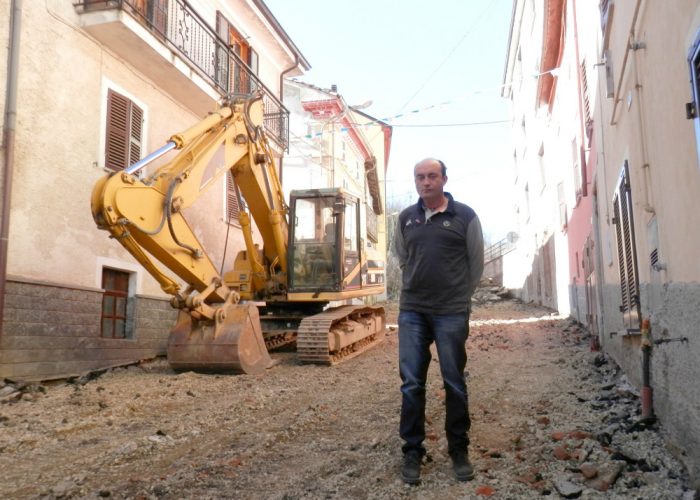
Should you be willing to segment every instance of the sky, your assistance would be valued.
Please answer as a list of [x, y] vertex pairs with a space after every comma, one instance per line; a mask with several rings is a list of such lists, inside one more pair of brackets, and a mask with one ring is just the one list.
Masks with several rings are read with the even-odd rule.
[[513, 229], [512, 176], [512, 149], [510, 131], [510, 102], [501, 96], [513, 0], [265, 0], [266, 4], [310, 64], [312, 69], [296, 79], [328, 90], [333, 84], [349, 105], [372, 104], [362, 111], [394, 126], [387, 176], [387, 213], [395, 212], [417, 200], [413, 179], [413, 166], [425, 157], [439, 158], [446, 164], [448, 179], [445, 190], [477, 211], [488, 242], [496, 242]]

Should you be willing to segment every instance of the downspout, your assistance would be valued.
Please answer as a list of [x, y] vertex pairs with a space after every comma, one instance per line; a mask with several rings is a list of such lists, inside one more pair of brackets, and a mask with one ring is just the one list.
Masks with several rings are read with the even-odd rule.
[[2, 193], [3, 191], [2, 211], [0, 215], [0, 338], [3, 332], [8, 253], [8, 245], [13, 171], [14, 167], [14, 154], [16, 119], [17, 89], [17, 83], [22, 4], [22, 0], [11, 0], [10, 11], [10, 21], [5, 112], [3, 127], [3, 173], [2, 178], [3, 184]]
[[637, 0], [635, 7], [629, 34], [627, 40], [625, 52], [620, 73], [620, 77], [613, 97], [614, 101], [613, 106], [610, 123], [610, 125], [616, 125], [615, 117], [618, 104], [621, 101], [620, 94], [624, 77], [629, 54], [630, 51], [633, 47], [636, 29], [636, 25], [640, 8], [641, 0]]
[[[299, 63], [299, 56], [296, 52], [294, 55], [294, 61], [293, 65], [282, 71], [279, 78], [279, 86], [280, 102], [284, 103], [283, 97], [284, 95], [284, 78], [286, 74], [292, 71], [298, 67]], [[280, 155], [279, 166], [279, 180], [282, 185], [283, 182], [283, 164], [284, 152]]]
[[642, 320], [641, 335], [642, 367], [642, 387], [640, 392], [641, 406], [641, 421], [649, 423], [655, 421], [655, 417], [653, 409], [653, 394], [650, 382], [650, 375], [651, 355], [652, 345], [650, 335], [650, 324], [649, 319]]
[[645, 212], [654, 215], [655, 210], [651, 201], [651, 188], [650, 190], [651, 178], [650, 167], [647, 142], [646, 125], [642, 108], [643, 104], [642, 96], [643, 86], [640, 82], [640, 76], [638, 66], [638, 60], [637, 51], [646, 48], [646, 44], [633, 39], [630, 49], [634, 52], [633, 56], [634, 74], [635, 80], [634, 82], [637, 100], [636, 106], [639, 125], [638, 130], [642, 156], [642, 173], [644, 189], [644, 199], [643, 208]]

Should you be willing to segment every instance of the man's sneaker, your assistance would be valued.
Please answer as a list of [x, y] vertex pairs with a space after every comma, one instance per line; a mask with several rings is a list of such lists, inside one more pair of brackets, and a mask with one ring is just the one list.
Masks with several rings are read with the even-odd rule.
[[412, 450], [404, 453], [401, 468], [401, 479], [408, 484], [416, 484], [420, 483], [421, 454], [417, 451]]
[[453, 453], [451, 456], [453, 464], [453, 470], [458, 481], [471, 481], [474, 477], [474, 470], [469, 460], [467, 452], [459, 451]]

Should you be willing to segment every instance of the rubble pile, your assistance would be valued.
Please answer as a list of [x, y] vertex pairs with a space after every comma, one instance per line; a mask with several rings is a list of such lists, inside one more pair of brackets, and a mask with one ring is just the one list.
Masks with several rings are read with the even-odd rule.
[[22, 381], [17, 381], [5, 378], [6, 379], [0, 380], [0, 404], [17, 402], [21, 400], [26, 401], [34, 401], [42, 394], [46, 392], [46, 388], [43, 384], [29, 383]]
[[472, 297], [472, 303], [482, 304], [490, 302], [496, 302], [501, 300], [512, 299], [514, 294], [508, 289], [501, 286], [488, 285], [486, 286], [481, 286], [476, 289]]

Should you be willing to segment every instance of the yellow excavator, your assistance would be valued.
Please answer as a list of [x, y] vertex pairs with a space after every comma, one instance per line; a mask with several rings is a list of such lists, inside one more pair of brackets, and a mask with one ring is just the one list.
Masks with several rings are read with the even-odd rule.
[[[224, 371], [239, 373], [259, 373], [274, 364], [267, 350], [295, 342], [300, 361], [330, 365], [358, 354], [381, 340], [386, 325], [383, 307], [348, 304], [356, 299], [384, 292], [383, 258], [368, 258], [360, 222], [360, 199], [340, 188], [293, 190], [286, 204], [272, 153], [264, 131], [262, 95], [232, 96], [199, 123], [172, 137], [164, 146], [122, 171], [109, 174], [97, 181], [91, 196], [91, 211], [98, 228], [108, 231], [156, 279], [179, 311], [177, 323], [169, 335], [167, 350], [168, 363], [176, 370]], [[235, 185], [245, 201], [248, 211], [241, 210], [239, 218], [246, 248], [238, 253], [231, 270], [219, 272], [183, 215], [185, 209], [227, 172], [231, 172]], [[251, 217], [257, 226], [263, 244], [261, 250], [254, 240]], [[145, 167], [161, 159], [162, 164], [149, 175], [142, 174]], [[164, 161], [171, 150], [173, 158]]]

